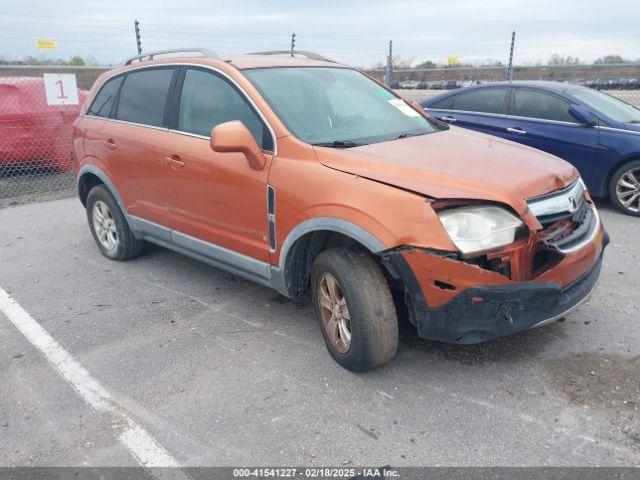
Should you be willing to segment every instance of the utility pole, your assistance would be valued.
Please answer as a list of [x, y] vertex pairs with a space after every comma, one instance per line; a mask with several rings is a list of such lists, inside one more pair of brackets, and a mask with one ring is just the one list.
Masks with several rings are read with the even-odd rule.
[[134, 27], [136, 39], [137, 49], [139, 55], [143, 54], [142, 53], [141, 41], [139, 25], [139, 22], [136, 18], [134, 22]]
[[294, 33], [292, 33], [291, 40], [291, 44], [290, 53], [291, 57], [294, 57], [294, 53], [295, 45], [296, 34]]
[[513, 78], [513, 58], [515, 39], [516, 32], [514, 31], [513, 30], [512, 35], [511, 44], [508, 69], [507, 76], [508, 81], [511, 82]]
[[392, 55], [392, 40], [390, 40], [389, 43], [389, 50], [387, 58], [387, 65], [385, 78], [385, 82], [387, 86], [391, 86], [393, 74]]

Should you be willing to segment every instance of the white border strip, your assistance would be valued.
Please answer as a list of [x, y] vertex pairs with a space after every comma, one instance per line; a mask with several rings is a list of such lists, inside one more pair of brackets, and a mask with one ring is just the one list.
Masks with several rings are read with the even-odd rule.
[[[142, 466], [147, 468], [170, 467], [179, 467], [177, 462], [147, 431], [118, 406], [109, 392], [67, 351], [4, 290], [0, 286], [0, 310], [27, 339], [41, 352], [48, 361], [88, 404], [99, 412], [105, 412], [114, 415], [114, 424], [122, 426], [117, 437], [121, 443]], [[173, 471], [172, 478], [188, 478], [180, 471]]]

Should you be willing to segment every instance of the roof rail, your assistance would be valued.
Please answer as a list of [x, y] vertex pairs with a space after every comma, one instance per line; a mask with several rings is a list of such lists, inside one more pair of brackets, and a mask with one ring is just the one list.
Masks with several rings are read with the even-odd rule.
[[204, 57], [214, 59], [221, 59], [214, 51], [204, 48], [196, 47], [194, 48], [181, 48], [162, 50], [157, 51], [149, 52], [131, 57], [125, 60], [122, 65], [126, 66], [138, 59], [141, 63], [145, 59], [149, 60], [153, 60], [155, 56], [165, 55], [177, 53], [182, 53], [191, 52], [200, 53]]
[[305, 51], [294, 51], [293, 53], [289, 50], [275, 50], [277, 51], [272, 51], [252, 52], [247, 55], [258, 55], [281, 56], [290, 56], [294, 58], [300, 58], [312, 60], [327, 61], [327, 62], [336, 63], [335, 61], [313, 52]]

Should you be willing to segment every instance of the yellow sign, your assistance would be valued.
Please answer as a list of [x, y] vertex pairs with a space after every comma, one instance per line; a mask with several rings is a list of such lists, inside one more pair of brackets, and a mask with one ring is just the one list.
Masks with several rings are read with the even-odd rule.
[[447, 60], [448, 65], [456, 65], [460, 63], [459, 58], [456, 56], [450, 56], [452, 57], [448, 57]]
[[57, 47], [57, 41], [54, 39], [35, 39], [36, 47], [41, 50], [55, 50]]

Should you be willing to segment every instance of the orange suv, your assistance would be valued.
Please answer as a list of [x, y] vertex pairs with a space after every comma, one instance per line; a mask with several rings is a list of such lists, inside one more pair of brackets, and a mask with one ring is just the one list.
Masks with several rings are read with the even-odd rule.
[[514, 143], [442, 124], [363, 73], [310, 53], [263, 52], [222, 60], [209, 50], [195, 50], [187, 57], [175, 50], [137, 56], [99, 77], [77, 122], [74, 137], [75, 170], [80, 198], [86, 208], [90, 230], [101, 252], [112, 260], [127, 260], [141, 253], [147, 240], [274, 289], [292, 299], [310, 289], [317, 317], [330, 354], [341, 366], [358, 371], [378, 367], [394, 358], [398, 342], [398, 312], [403, 312], [423, 338], [462, 344], [477, 343], [546, 323], [565, 315], [584, 301], [596, 286], [607, 236], [590, 197], [574, 167], [555, 157]]

